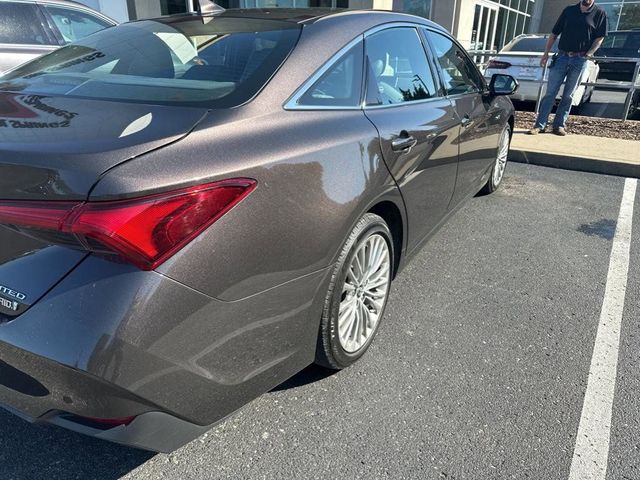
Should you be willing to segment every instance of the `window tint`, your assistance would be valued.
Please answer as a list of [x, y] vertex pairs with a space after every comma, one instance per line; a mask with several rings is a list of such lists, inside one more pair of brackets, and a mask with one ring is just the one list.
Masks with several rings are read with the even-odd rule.
[[15, 44], [46, 45], [50, 45], [54, 43], [47, 35], [37, 14], [36, 6], [29, 4], [6, 2], [0, 2], [0, 43]]
[[386, 105], [428, 99], [436, 96], [436, 85], [423, 46], [417, 31], [413, 28], [391, 28], [372, 35], [365, 39], [365, 50], [367, 61], [367, 105]]
[[109, 23], [93, 15], [78, 10], [45, 5], [47, 6], [43, 7], [47, 10], [56, 26], [62, 35], [65, 42], [69, 43], [77, 40], [110, 26]]
[[[548, 38], [544, 37], [522, 37], [524, 38], [517, 39], [505, 46], [502, 51], [507, 52], [544, 52]], [[558, 42], [555, 42], [552, 48], [553, 53], [558, 51]]]
[[361, 43], [351, 49], [326, 72], [322, 76], [298, 101], [298, 105], [319, 106], [358, 106], [360, 103], [362, 79], [363, 47]]
[[296, 44], [301, 26], [288, 22], [254, 19], [220, 18], [205, 24], [197, 17], [180, 16], [128, 23], [102, 30], [25, 64], [2, 78], [2, 87], [9, 90], [19, 89], [26, 94], [49, 94], [161, 104], [194, 105], [221, 108], [237, 106], [251, 99], [269, 80]]
[[481, 75], [473, 62], [469, 59], [464, 50], [447, 37], [443, 35], [427, 30], [427, 35], [429, 36], [434, 48], [437, 59], [441, 67], [444, 85], [449, 95], [463, 94], [481, 91], [484, 87]]
[[637, 54], [637, 50], [640, 49], [640, 32], [615, 32], [610, 34], [605, 39], [603, 43], [602, 48], [618, 48], [635, 49]]

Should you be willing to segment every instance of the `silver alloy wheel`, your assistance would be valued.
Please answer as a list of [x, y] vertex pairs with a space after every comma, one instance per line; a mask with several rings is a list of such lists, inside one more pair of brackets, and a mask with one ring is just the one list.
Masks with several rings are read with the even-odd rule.
[[507, 162], [509, 151], [509, 131], [505, 129], [500, 140], [500, 144], [498, 149], [498, 153], [495, 166], [493, 170], [493, 185], [499, 185], [503, 177]]
[[338, 335], [341, 346], [347, 353], [355, 353], [365, 345], [375, 331], [384, 308], [391, 280], [391, 257], [389, 247], [384, 237], [379, 234], [373, 234], [360, 244], [349, 265], [342, 292], [338, 318]]

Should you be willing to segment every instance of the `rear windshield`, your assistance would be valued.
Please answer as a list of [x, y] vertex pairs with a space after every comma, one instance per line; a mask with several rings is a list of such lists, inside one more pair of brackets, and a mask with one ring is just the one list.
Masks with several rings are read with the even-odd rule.
[[[524, 38], [516, 39], [504, 47], [502, 51], [505, 52], [544, 52], [548, 37], [526, 37]], [[553, 47], [552, 51], [557, 53], [557, 41]]]
[[0, 78], [0, 90], [26, 93], [149, 103], [200, 106], [219, 108], [237, 106], [249, 100], [266, 84], [294, 47], [300, 34], [300, 27], [293, 23], [269, 20], [243, 19], [228, 17], [207, 19], [204, 24], [200, 17], [188, 15], [158, 20], [148, 20], [124, 24], [101, 31], [24, 65]]
[[609, 34], [605, 39], [601, 48], [604, 49], [616, 49], [635, 50], [631, 53], [637, 54], [640, 47], [640, 31], [638, 32], [614, 32]]

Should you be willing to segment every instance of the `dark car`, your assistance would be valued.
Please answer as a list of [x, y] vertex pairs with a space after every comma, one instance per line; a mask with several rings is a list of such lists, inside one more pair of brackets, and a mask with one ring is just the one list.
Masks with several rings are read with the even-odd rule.
[[635, 70], [637, 61], [640, 61], [640, 30], [636, 31], [616, 31], [609, 34], [603, 43], [602, 47], [597, 51], [596, 56], [602, 57], [625, 58], [630, 59], [633, 61], [615, 62], [600, 62], [600, 71], [599, 78], [615, 81], [629, 82], [633, 80], [633, 74]]
[[31, 62], [0, 79], [0, 404], [30, 421], [44, 422], [123, 444], [163, 451], [175, 449], [313, 362], [335, 369], [348, 367], [366, 352], [383, 317], [391, 280], [455, 210], [481, 189], [492, 193], [502, 182], [515, 115], [508, 96], [518, 86], [510, 76], [495, 76], [489, 86], [461, 46], [440, 27], [419, 17], [388, 12], [278, 10], [230, 10], [210, 16], [191, 14], [135, 22], [107, 29]]
[[50, 52], [66, 44], [116, 24], [114, 20], [79, 3], [69, 0], [0, 0], [0, 74], [39, 56]]

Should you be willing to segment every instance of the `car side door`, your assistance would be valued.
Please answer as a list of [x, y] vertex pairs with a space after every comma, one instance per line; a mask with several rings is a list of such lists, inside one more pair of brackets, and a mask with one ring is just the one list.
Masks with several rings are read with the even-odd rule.
[[365, 35], [365, 48], [366, 90], [364, 111], [379, 133], [384, 160], [397, 183], [404, 198], [408, 219], [407, 251], [414, 250], [445, 218], [455, 187], [458, 158], [457, 140], [460, 127], [458, 118], [451, 103], [441, 92], [435, 69], [416, 25], [390, 26]]
[[469, 196], [477, 193], [486, 182], [496, 158], [499, 141], [503, 126], [501, 111], [495, 107], [493, 99], [487, 94], [488, 90], [483, 77], [464, 49], [451, 37], [443, 32], [426, 28], [422, 30], [430, 44], [439, 68], [440, 77], [447, 96], [453, 104], [462, 126], [459, 141], [459, 165], [454, 197], [451, 203], [453, 207]]

